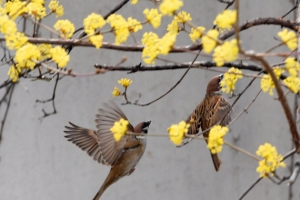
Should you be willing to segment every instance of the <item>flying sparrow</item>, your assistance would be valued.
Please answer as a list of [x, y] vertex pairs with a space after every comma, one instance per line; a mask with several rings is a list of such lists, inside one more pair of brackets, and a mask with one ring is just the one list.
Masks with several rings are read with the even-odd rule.
[[[117, 142], [114, 137], [112, 132], [109, 130], [115, 125], [113, 124], [121, 119], [127, 120], [127, 118], [118, 106], [112, 101], [105, 103], [103, 109], [99, 109], [99, 114], [96, 115], [97, 131], [79, 127], [69, 121], [71, 126], [65, 126], [66, 138], [73, 143], [86, 152], [97, 161], [100, 163], [111, 167], [111, 169], [103, 184], [97, 193], [93, 200], [99, 199], [106, 189], [121, 178], [132, 173], [135, 169], [135, 167], [144, 153], [146, 146], [146, 138], [137, 135], [125, 135]], [[127, 132], [142, 133], [147, 133], [151, 121], [139, 123], [135, 128], [129, 123], [127, 127]]]

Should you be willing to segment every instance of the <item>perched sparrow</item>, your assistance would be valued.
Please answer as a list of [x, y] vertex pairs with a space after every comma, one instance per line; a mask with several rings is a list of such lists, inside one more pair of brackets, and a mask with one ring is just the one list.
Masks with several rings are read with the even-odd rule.
[[[132, 173], [135, 169], [136, 165], [144, 153], [146, 146], [146, 139], [140, 136], [130, 135], [125, 135], [117, 143], [114, 138], [113, 134], [110, 130], [114, 123], [122, 118], [127, 121], [127, 118], [125, 115], [113, 101], [104, 104], [105, 109], [99, 109], [99, 114], [96, 115], [97, 131], [83, 128], [70, 123], [71, 127], [66, 126], [67, 131], [63, 131], [68, 135], [64, 136], [70, 141], [79, 147], [100, 163], [112, 167], [108, 175], [100, 189], [94, 198], [94, 200], [99, 199], [106, 189], [121, 178]], [[147, 133], [151, 121], [139, 123], [135, 128], [129, 123], [127, 127], [129, 131], [136, 133]]]
[[[208, 83], [205, 96], [201, 103], [197, 106], [193, 113], [190, 115], [186, 122], [191, 124], [187, 134], [197, 134], [201, 126], [201, 130], [204, 131], [210, 128], [221, 121], [223, 119], [220, 125], [224, 126], [228, 125], [231, 120], [230, 114], [232, 113], [231, 106], [226, 99], [222, 97], [220, 89], [221, 89], [220, 83], [223, 78], [223, 74], [218, 76], [214, 76]], [[218, 154], [211, 154], [215, 169], [218, 171], [221, 165], [221, 161]], [[205, 138], [209, 137], [209, 130], [202, 134]], [[225, 114], [227, 116], [224, 118]]]

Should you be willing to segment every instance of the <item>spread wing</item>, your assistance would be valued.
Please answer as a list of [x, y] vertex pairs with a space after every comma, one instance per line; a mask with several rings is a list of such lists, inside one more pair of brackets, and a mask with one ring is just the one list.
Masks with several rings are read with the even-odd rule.
[[[96, 115], [96, 120], [98, 130], [97, 131], [97, 135], [99, 143], [100, 150], [102, 154], [104, 160], [106, 161], [107, 165], [113, 166], [121, 155], [122, 155], [126, 141], [130, 139], [130, 138], [135, 136], [126, 135], [122, 137], [120, 141], [116, 142], [113, 136], [113, 134], [110, 130], [113, 126], [116, 121], [118, 121], [122, 118], [126, 120], [128, 120], [124, 113], [120, 109], [115, 102], [111, 101], [108, 103], [104, 103], [104, 108], [100, 109], [99, 110], [99, 114]], [[128, 131], [132, 131], [133, 133], [134, 128], [130, 123], [128, 126]]]
[[[209, 111], [209, 114], [206, 116], [210, 116], [209, 117], [207, 121], [207, 127], [205, 127], [206, 129], [209, 128], [218, 123], [223, 119], [223, 120], [220, 124], [220, 125], [225, 126], [229, 124], [231, 120], [231, 115], [232, 111], [231, 106], [227, 101], [226, 99], [221, 96], [217, 95], [219, 96], [213, 96], [211, 100], [211, 102], [215, 102], [210, 106], [212, 106]], [[225, 115], [225, 119], [224, 117]]]
[[73, 143], [80, 148], [85, 151], [98, 162], [103, 164], [107, 164], [103, 158], [101, 152], [97, 135], [95, 131], [93, 130], [83, 128], [76, 125], [70, 122], [69, 122], [71, 126], [66, 126], [64, 127], [68, 130], [65, 130], [66, 135], [65, 137], [69, 139], [67, 140]]

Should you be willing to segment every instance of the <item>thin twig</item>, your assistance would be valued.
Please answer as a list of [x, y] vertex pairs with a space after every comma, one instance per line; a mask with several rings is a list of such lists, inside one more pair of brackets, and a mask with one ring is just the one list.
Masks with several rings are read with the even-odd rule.
[[49, 116], [57, 113], [55, 105], [55, 101], [56, 89], [58, 84], [59, 78], [59, 73], [57, 73], [56, 76], [56, 80], [54, 85], [52, 97], [50, 99], [46, 100], [36, 100], [37, 103], [46, 103], [50, 101], [52, 102], [53, 110], [53, 112], [49, 113], [47, 113], [43, 108], [42, 111], [44, 114], [45, 115], [39, 118], [41, 121], [45, 118]]
[[4, 127], [7, 117], [11, 102], [12, 96], [14, 90], [15, 84], [13, 84], [6, 90], [9, 92], [6, 92], [1, 101], [1, 103], [6, 100], [5, 99], [9, 93], [8, 101], [7, 99], [7, 104], [4, 116], [1, 122], [0, 135], [0, 144], [2, 140], [2, 138]]

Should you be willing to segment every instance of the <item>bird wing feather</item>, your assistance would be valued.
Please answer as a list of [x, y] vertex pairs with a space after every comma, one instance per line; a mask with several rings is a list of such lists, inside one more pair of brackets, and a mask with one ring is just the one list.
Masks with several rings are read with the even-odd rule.
[[[135, 136], [130, 135], [126, 135], [121, 138], [120, 141], [117, 142], [114, 138], [113, 134], [110, 130], [114, 125], [115, 122], [120, 120], [122, 117], [124, 120], [128, 120], [124, 113], [121, 110], [114, 101], [110, 101], [109, 103], [104, 103], [104, 108], [100, 109], [99, 110], [99, 114], [96, 115], [96, 120], [98, 131], [97, 129], [97, 134], [99, 142], [100, 149], [103, 157], [107, 164], [111, 166], [113, 166], [122, 154], [124, 150], [124, 147], [127, 141], [133, 137]], [[128, 131], [129, 131], [133, 132], [134, 130], [133, 126], [129, 123], [128, 126]]]
[[67, 140], [73, 143], [80, 148], [85, 151], [98, 162], [106, 165], [107, 164], [102, 155], [101, 150], [99, 145], [99, 141], [96, 132], [93, 130], [88, 129], [80, 127], [70, 122], [69, 122], [71, 126], [66, 126], [64, 127], [68, 130], [63, 131], [67, 134], [64, 136], [69, 139]]

